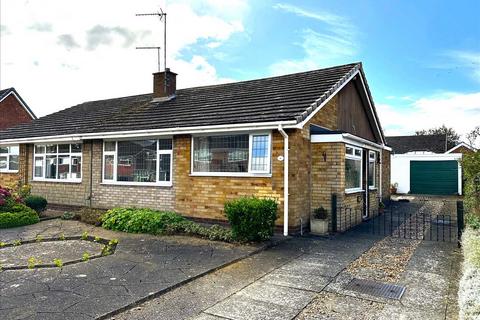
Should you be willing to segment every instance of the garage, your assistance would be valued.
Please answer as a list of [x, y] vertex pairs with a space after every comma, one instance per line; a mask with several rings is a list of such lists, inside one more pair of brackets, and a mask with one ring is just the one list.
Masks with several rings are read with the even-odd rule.
[[458, 193], [458, 162], [453, 160], [447, 161], [416, 161], [412, 160], [410, 163], [410, 193], [415, 194], [446, 195], [453, 195]]
[[397, 154], [391, 156], [391, 182], [397, 189], [397, 193], [402, 194], [442, 195], [462, 195], [462, 175], [461, 164], [462, 154]]

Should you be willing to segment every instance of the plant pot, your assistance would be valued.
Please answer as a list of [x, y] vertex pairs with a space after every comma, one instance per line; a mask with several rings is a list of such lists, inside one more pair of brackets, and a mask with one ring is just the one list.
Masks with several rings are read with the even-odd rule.
[[327, 235], [328, 233], [328, 220], [321, 219], [317, 219], [311, 218], [310, 221], [310, 233], [316, 235]]

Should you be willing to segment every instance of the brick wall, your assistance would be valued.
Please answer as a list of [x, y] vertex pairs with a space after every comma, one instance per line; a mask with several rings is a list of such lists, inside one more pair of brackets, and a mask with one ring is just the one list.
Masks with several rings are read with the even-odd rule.
[[382, 201], [387, 204], [390, 200], [391, 192], [390, 194], [391, 176], [391, 154], [388, 150], [383, 150], [382, 153], [382, 160], [381, 158], [382, 164]]
[[0, 118], [0, 130], [2, 130], [23, 123], [29, 123], [32, 119], [28, 113], [24, 108], [19, 102], [13, 94], [8, 95], [0, 104], [0, 114], [3, 114]]

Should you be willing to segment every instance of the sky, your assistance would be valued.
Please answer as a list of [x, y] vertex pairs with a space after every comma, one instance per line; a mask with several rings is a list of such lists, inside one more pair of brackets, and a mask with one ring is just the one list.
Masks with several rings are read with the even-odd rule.
[[15, 87], [38, 116], [43, 116], [85, 101], [152, 92], [152, 72], [157, 71], [157, 53], [150, 50], [135, 50], [137, 46], [163, 46], [163, 23], [156, 17], [136, 17], [135, 13], [157, 12], [162, 7], [167, 13], [167, 66], [177, 73], [177, 87], [181, 88], [252, 79], [303, 71], [361, 61], [386, 135], [402, 135], [444, 124], [464, 135], [480, 123], [480, 1], [476, 0], [365, 0], [359, 1], [293, 0], [156, 0], [129, 1], [125, 0], [91, 0], [75, 1], [53, 0], [0, 0], [0, 88]]

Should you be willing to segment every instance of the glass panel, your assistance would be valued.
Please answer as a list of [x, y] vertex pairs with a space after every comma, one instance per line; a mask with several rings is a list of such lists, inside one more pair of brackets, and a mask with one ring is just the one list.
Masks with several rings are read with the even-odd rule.
[[19, 156], [17, 155], [10, 155], [9, 160], [9, 170], [18, 170], [19, 168]]
[[43, 145], [36, 145], [35, 148], [35, 153], [38, 154], [44, 154], [45, 152], [45, 146]]
[[251, 169], [254, 171], [269, 171], [269, 165], [268, 161], [269, 155], [268, 156], [269, 142], [269, 135], [263, 135], [259, 136], [252, 136], [252, 160]]
[[50, 179], [55, 179], [56, 177], [57, 157], [58, 156], [46, 156], [46, 163], [45, 174], [45, 178]]
[[0, 156], [0, 169], [5, 169], [5, 171], [8, 167], [8, 157], [6, 156]]
[[46, 145], [46, 153], [56, 153], [57, 151], [57, 145]]
[[229, 136], [221, 136], [199, 137], [194, 137], [194, 172], [248, 172], [249, 135], [231, 135]]
[[374, 186], [374, 177], [375, 163], [373, 162], [369, 162], [368, 167], [368, 185], [370, 186]]
[[81, 156], [72, 156], [71, 159], [71, 178], [74, 179], [80, 179], [81, 177]]
[[69, 178], [70, 162], [70, 156], [59, 156], [58, 159], [58, 179], [63, 179], [61, 180], [67, 179]]
[[70, 153], [70, 145], [68, 144], [62, 144], [58, 145], [58, 153]]
[[356, 188], [360, 188], [361, 186], [361, 160], [346, 159], [345, 173], [346, 183], [346, 187], [347, 189]]
[[114, 178], [113, 174], [114, 164], [114, 155], [105, 155], [104, 160], [104, 180], [113, 180]]
[[171, 160], [171, 155], [169, 154], [160, 154], [159, 157], [159, 181], [170, 181]]
[[10, 154], [19, 155], [19, 146], [10, 146]]
[[43, 175], [43, 157], [35, 157], [35, 164], [34, 173], [35, 177], [42, 177]]
[[359, 156], [360, 158], [361, 154], [361, 150], [359, 149], [357, 149], [353, 150], [355, 151], [355, 156]]
[[71, 152], [74, 153], [81, 153], [82, 151], [82, 144], [71, 144]]
[[105, 151], [113, 151], [113, 153], [116, 149], [116, 142], [114, 141], [105, 141], [104, 145]]
[[346, 149], [346, 153], [352, 155], [353, 155], [353, 148], [352, 147], [348, 147], [347, 145]]
[[157, 142], [159, 142], [159, 150], [172, 150], [172, 139], [161, 139]]
[[157, 149], [156, 140], [143, 140], [139, 141], [119, 141], [118, 146], [117, 182], [118, 181], [149, 182], [156, 182]]
[[373, 160], [375, 160], [375, 153], [370, 152], [369, 154], [369, 158]]

